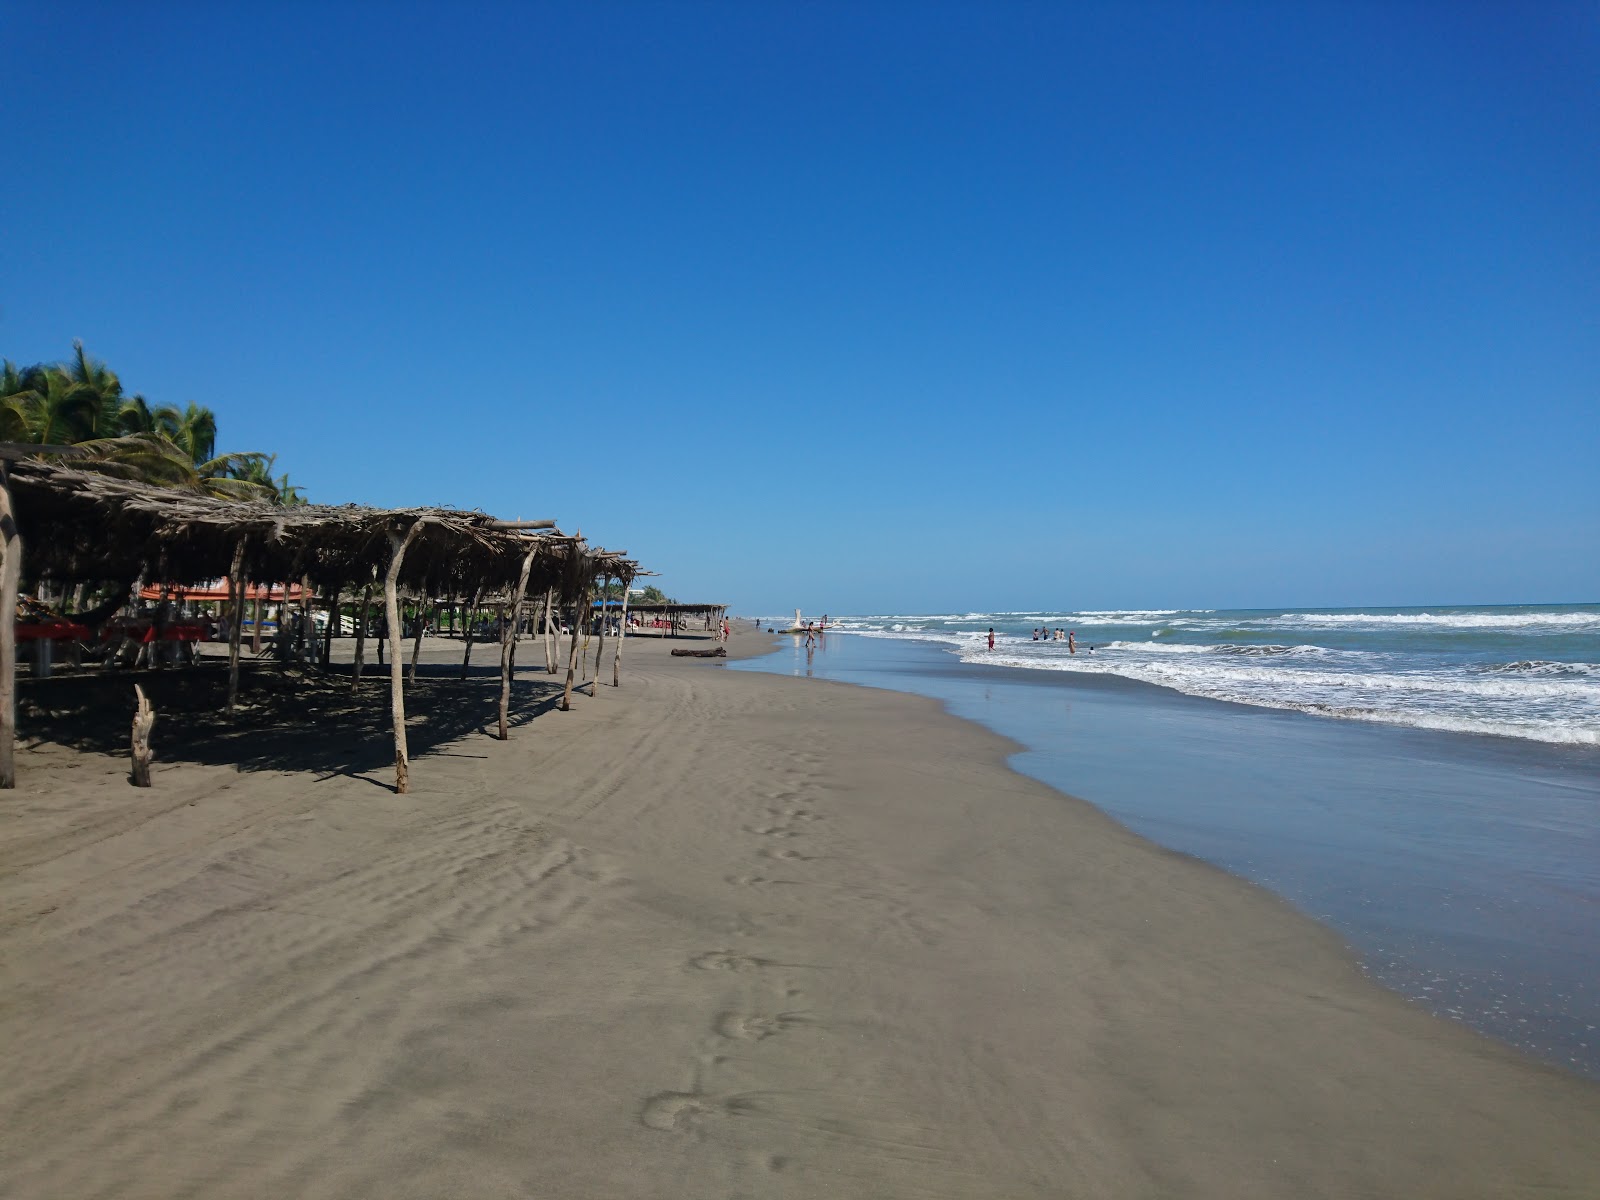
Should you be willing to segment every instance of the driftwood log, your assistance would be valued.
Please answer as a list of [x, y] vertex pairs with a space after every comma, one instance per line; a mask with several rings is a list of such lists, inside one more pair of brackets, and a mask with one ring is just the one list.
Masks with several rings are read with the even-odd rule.
[[135, 685], [137, 704], [132, 723], [131, 738], [132, 763], [131, 772], [131, 782], [138, 787], [151, 787], [150, 767], [152, 756], [150, 737], [156, 717], [155, 712], [139, 685]]
[[675, 657], [718, 658], [726, 657], [726, 647], [719, 646], [711, 649], [699, 649], [675, 648], [671, 649], [671, 655]]

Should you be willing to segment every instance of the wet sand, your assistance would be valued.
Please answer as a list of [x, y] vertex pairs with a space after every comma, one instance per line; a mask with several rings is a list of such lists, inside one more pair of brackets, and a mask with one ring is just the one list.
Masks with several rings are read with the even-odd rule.
[[549, 677], [523, 666], [518, 724], [505, 744], [476, 731], [492, 710], [488, 680], [449, 681], [459, 644], [439, 644], [408, 797], [388, 791], [381, 722], [357, 714], [235, 743], [247, 772], [225, 765], [226, 736], [156, 727], [156, 787], [128, 788], [125, 761], [92, 745], [45, 745], [19, 756], [20, 788], [0, 804], [0, 1044], [0, 1197], [441, 1197], [1593, 1196], [1600, 1193], [1600, 1090], [1414, 1008], [1366, 979], [1334, 936], [1262, 890], [1134, 836], [1098, 811], [1005, 768], [1015, 745], [909, 695], [723, 670], [630, 640], [623, 688], [549, 712]]

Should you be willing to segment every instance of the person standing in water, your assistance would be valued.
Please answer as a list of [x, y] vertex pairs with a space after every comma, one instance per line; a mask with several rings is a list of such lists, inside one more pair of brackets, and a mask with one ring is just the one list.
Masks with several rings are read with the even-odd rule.
[[1075, 631], [1068, 630], [1067, 639], [1069, 654], [1075, 655]]
[[988, 630], [988, 649], [992, 652], [995, 647], [995, 632], [992, 626]]

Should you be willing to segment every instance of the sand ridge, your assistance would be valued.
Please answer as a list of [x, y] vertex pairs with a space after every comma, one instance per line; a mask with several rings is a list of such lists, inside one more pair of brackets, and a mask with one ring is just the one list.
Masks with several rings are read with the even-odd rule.
[[1600, 1192], [1600, 1091], [1417, 1010], [1366, 981], [1334, 937], [1264, 892], [1138, 839], [1095, 810], [1004, 768], [1010, 744], [910, 696], [726, 670], [630, 640], [623, 686], [516, 728], [509, 744], [470, 734], [416, 759], [411, 796], [386, 791], [384, 771], [323, 775], [158, 761], [155, 789], [130, 790], [110, 757], [44, 748], [25, 759], [22, 788], [0, 808], [0, 1041], [0, 1197], [1219, 1196], [1592, 1196]]

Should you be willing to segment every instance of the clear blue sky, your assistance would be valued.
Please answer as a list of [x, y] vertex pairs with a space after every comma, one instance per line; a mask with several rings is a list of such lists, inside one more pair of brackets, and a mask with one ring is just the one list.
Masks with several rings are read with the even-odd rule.
[[1600, 591], [1600, 8], [1593, 3], [839, 4], [27, 4], [4, 0], [0, 17], [7, 67], [0, 107], [0, 354], [20, 363], [64, 358], [76, 337], [153, 401], [212, 405], [227, 449], [270, 449], [315, 501], [477, 506], [508, 517], [554, 517], [661, 570], [668, 591], [749, 611], [870, 611], [1596, 600]]

